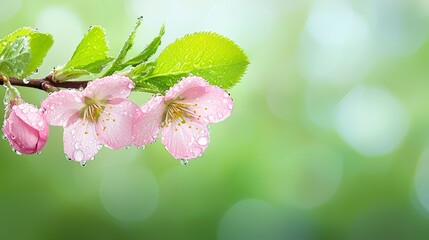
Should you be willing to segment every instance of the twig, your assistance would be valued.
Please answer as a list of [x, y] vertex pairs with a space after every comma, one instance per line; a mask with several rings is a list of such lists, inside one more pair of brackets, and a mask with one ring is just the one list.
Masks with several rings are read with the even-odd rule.
[[[49, 75], [43, 78], [37, 79], [28, 79], [24, 80], [16, 78], [9, 78], [9, 81], [11, 85], [24, 87], [34, 88], [48, 92], [51, 92], [58, 91], [62, 88], [71, 89], [85, 89], [89, 81], [73, 81], [59, 82], [55, 82], [52, 80], [52, 76], [50, 73]], [[0, 85], [4, 85], [4, 79], [0, 77]]]

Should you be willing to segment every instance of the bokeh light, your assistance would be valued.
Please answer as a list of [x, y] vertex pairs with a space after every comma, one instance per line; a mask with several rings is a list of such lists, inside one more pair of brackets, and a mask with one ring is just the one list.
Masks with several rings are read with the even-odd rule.
[[357, 87], [348, 94], [339, 105], [336, 117], [336, 126], [339, 133], [345, 140], [349, 144], [359, 152], [366, 155], [380, 155], [388, 153], [394, 149], [400, 144], [408, 129], [408, 117], [407, 113], [400, 102], [383, 89], [370, 87]]
[[[55, 42], [35, 77], [44, 77], [55, 67], [67, 61], [82, 37], [92, 24], [105, 27], [111, 56], [117, 55], [138, 17], [144, 16], [129, 57], [141, 51], [158, 32], [163, 22], [167, 26], [160, 50], [183, 35], [200, 31], [215, 31], [235, 41], [248, 55], [251, 63], [242, 80], [230, 92], [235, 104], [233, 114], [225, 122], [211, 125], [210, 144], [203, 156], [182, 167], [179, 161], [171, 157], [159, 141], [142, 149], [122, 149], [115, 151], [104, 147], [86, 167], [65, 159], [62, 140], [63, 127], [52, 127], [46, 147], [40, 155], [17, 156], [6, 141], [0, 141], [0, 239], [220, 239], [296, 239], [303, 240], [326, 239], [429, 239], [429, 113], [427, 92], [429, 88], [429, 5], [427, 0], [277, 0], [255, 1], [233, 0], [163, 0], [159, 1], [139, 0], [99, 1], [1, 0], [0, 31], [2, 37], [25, 25], [53, 34]], [[48, 94], [26, 88], [19, 88], [25, 100], [38, 105]], [[133, 93], [130, 99], [141, 105], [150, 98], [150, 94]]]

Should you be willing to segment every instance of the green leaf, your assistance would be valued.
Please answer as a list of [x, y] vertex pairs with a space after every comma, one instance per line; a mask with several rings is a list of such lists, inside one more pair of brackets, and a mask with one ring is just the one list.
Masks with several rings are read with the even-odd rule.
[[124, 67], [132, 65], [133, 66], [135, 66], [139, 64], [147, 61], [152, 55], [156, 53], [157, 50], [161, 43], [162, 36], [164, 35], [165, 31], [165, 27], [163, 24], [157, 37], [155, 37], [149, 45], [139, 54], [135, 57], [127, 61], [124, 65]]
[[188, 35], [182, 38], [177, 40], [166, 48], [160, 55], [156, 61], [156, 66], [151, 74], [145, 77], [144, 82], [147, 84], [156, 86], [160, 90], [165, 91], [178, 82], [181, 77], [185, 77], [191, 74], [205, 78], [209, 83], [225, 89], [232, 87], [238, 82], [244, 73], [249, 63], [248, 58], [241, 48], [229, 39], [218, 34], [207, 32], [201, 32]]
[[55, 79], [60, 79], [64, 80], [71, 79], [75, 79], [81, 76], [88, 75], [89, 75], [92, 73], [88, 71], [87, 70], [71, 68], [66, 68], [68, 69], [60, 69], [60, 71], [56, 71], [55, 69]]
[[152, 73], [157, 63], [153, 62], [146, 62], [138, 65], [129, 72], [126, 76], [130, 78], [136, 85], [136, 90], [146, 92], [157, 93], [162, 92], [155, 85], [149, 84], [144, 81], [146, 76]]
[[29, 37], [19, 37], [10, 42], [5, 46], [0, 54], [0, 73], [8, 77], [16, 77], [20, 78], [25, 76], [25, 71], [28, 67], [30, 63], [31, 56], [30, 49]]
[[[0, 40], [0, 52], [4, 52], [8, 48], [12, 46], [10, 43], [14, 42], [18, 39], [24, 37], [27, 39], [29, 46], [30, 59], [25, 66], [21, 65], [20, 68], [20, 72], [15, 72], [15, 77], [21, 78], [26, 77], [30, 75], [42, 64], [43, 60], [53, 43], [53, 37], [49, 34], [37, 32], [37, 31], [31, 28], [25, 28], [21, 28], [11, 34]], [[9, 63], [8, 65], [13, 63]]]
[[72, 56], [70, 60], [63, 66], [56, 69], [54, 74], [54, 78], [58, 80], [64, 80], [76, 78], [80, 76], [99, 73], [102, 71], [106, 64], [113, 60], [108, 55], [109, 49], [108, 44], [106, 38], [104, 29], [99, 26], [93, 26], [85, 35], [77, 47]]
[[119, 54], [114, 61], [109, 69], [105, 72], [103, 76], [107, 76], [111, 75], [115, 72], [123, 69], [122, 63], [128, 52], [131, 48], [133, 45], [137, 29], [141, 24], [143, 18], [139, 17], [132, 31], [127, 40], [124, 44]]

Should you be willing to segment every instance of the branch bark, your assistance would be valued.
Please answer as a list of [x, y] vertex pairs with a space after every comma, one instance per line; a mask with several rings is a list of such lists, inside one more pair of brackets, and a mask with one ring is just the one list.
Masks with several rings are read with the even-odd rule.
[[[70, 89], [70, 88], [77, 89], [85, 89], [89, 81], [76, 81], [58, 82], [54, 82], [52, 79], [52, 75], [49, 75], [44, 78], [36, 79], [29, 79], [25, 81], [21, 79], [13, 78], [9, 78], [10, 85], [25, 87], [33, 88], [49, 92], [59, 91], [61, 88], [65, 88]], [[0, 77], [0, 85], [4, 85], [4, 79]]]

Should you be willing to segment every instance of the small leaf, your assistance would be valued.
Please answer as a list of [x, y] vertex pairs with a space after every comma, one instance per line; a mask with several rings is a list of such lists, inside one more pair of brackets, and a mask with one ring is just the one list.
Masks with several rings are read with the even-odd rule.
[[188, 35], [176, 41], [168, 46], [160, 55], [156, 61], [156, 66], [152, 73], [144, 78], [144, 83], [156, 86], [163, 91], [167, 90], [173, 85], [178, 82], [181, 77], [185, 77], [191, 74], [203, 77], [212, 84], [225, 89], [232, 87], [238, 82], [244, 73], [249, 63], [248, 58], [241, 48], [229, 39], [218, 34], [207, 32], [201, 32]]
[[31, 56], [30, 49], [29, 37], [19, 37], [10, 42], [5, 46], [0, 54], [0, 74], [10, 77], [14, 77], [21, 78], [25, 76], [25, 71], [28, 67], [30, 60]]
[[81, 76], [88, 75], [89, 75], [92, 73], [88, 71], [87, 70], [71, 68], [66, 68], [68, 69], [62, 69], [59, 71], [55, 71], [55, 78], [58, 79], [75, 79]]
[[157, 63], [153, 62], [146, 62], [138, 65], [129, 72], [126, 76], [130, 78], [135, 84], [136, 86], [135, 90], [145, 92], [156, 93], [160, 93], [161, 91], [158, 87], [152, 84], [149, 84], [144, 81], [146, 76], [147, 76], [152, 73]]
[[11, 34], [0, 40], [0, 52], [3, 52], [6, 48], [11, 46], [10, 43], [21, 37], [26, 37], [29, 43], [30, 59], [26, 66], [22, 66], [20, 74], [14, 76], [22, 78], [30, 75], [42, 64], [43, 60], [53, 43], [52, 35], [38, 32], [31, 28], [21, 28]]
[[108, 63], [113, 59], [108, 56], [109, 49], [106, 38], [104, 29], [99, 26], [93, 26], [85, 35], [77, 47], [72, 56], [70, 60], [62, 67], [57, 68], [54, 74], [54, 78], [58, 80], [65, 80], [79, 77], [80, 76], [91, 74], [95, 74], [101, 72], [104, 67]]
[[30, 63], [25, 72], [25, 76], [29, 76], [30, 75], [41, 65], [47, 53], [53, 44], [53, 39], [52, 35], [43, 33], [37, 33], [37, 32], [30, 35], [30, 41], [31, 59]]
[[124, 65], [124, 67], [132, 65], [133, 66], [135, 66], [139, 64], [147, 61], [152, 55], [156, 53], [157, 50], [161, 43], [162, 36], [164, 35], [165, 31], [165, 27], [163, 24], [162, 26], [159, 33], [157, 37], [155, 37], [149, 45], [139, 54], [135, 57], [127, 61]]
[[115, 60], [113, 62], [110, 68], [105, 72], [103, 76], [107, 76], [111, 75], [115, 72], [123, 69], [125, 67], [122, 67], [122, 63], [128, 52], [131, 48], [133, 45], [136, 32], [138, 28], [141, 24], [143, 18], [139, 17], [132, 31], [127, 40], [124, 44], [119, 54]]

